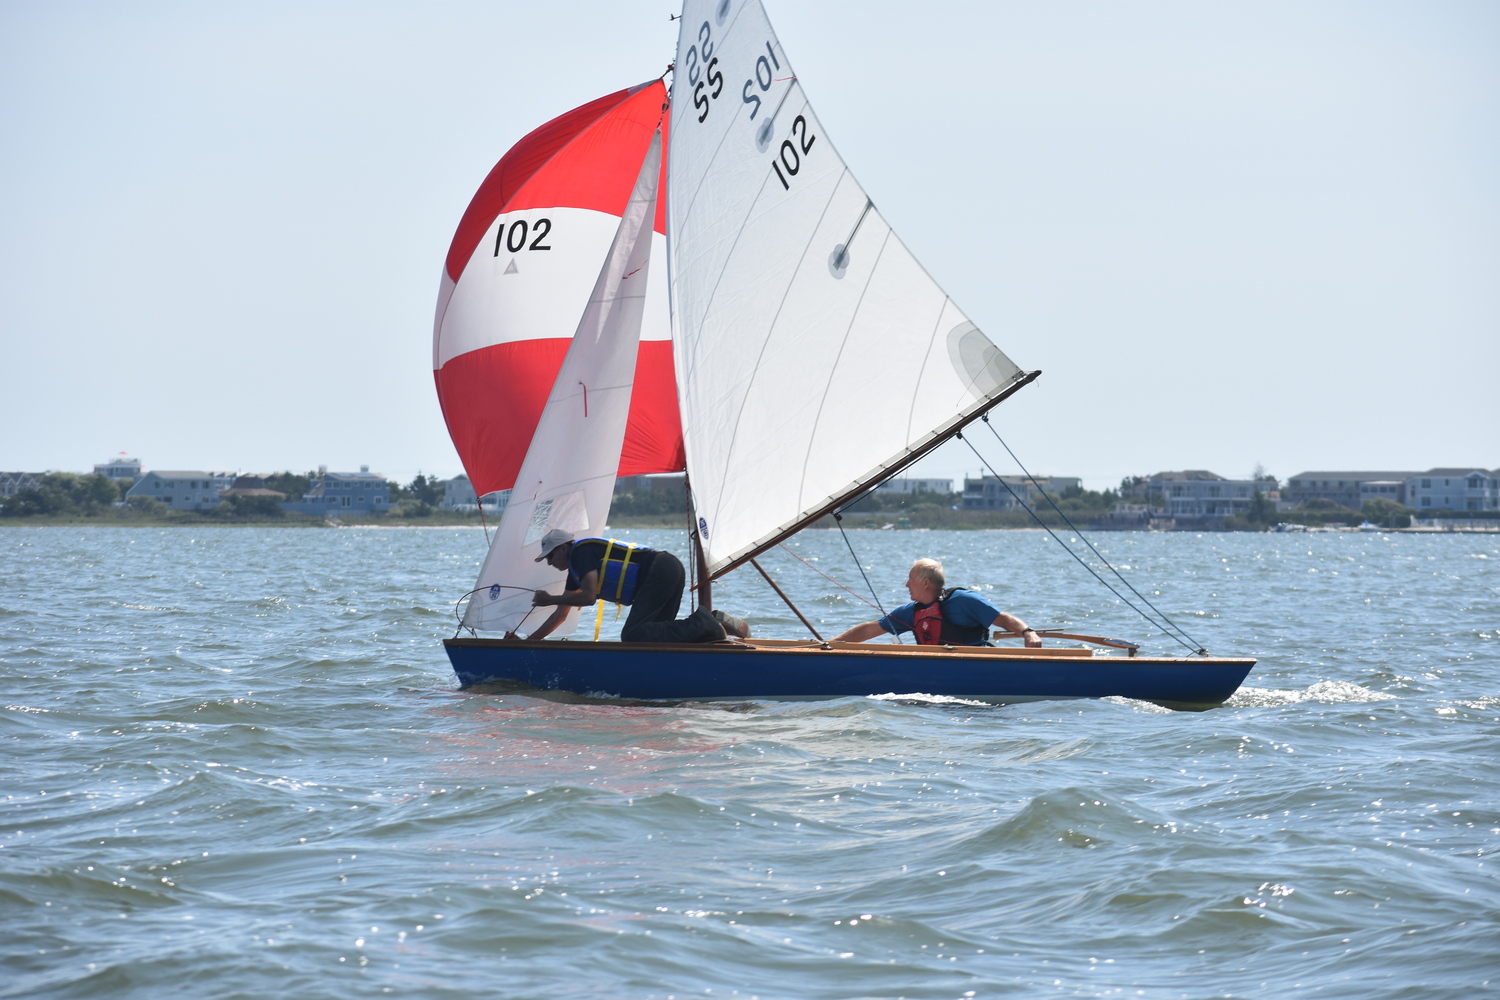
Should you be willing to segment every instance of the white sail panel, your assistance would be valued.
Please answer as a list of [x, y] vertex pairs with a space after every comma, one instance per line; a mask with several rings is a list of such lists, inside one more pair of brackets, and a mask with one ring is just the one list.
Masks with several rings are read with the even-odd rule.
[[674, 80], [672, 130], [669, 148], [668, 234], [674, 349], [688, 468], [710, 571], [715, 574], [791, 528], [903, 463], [1026, 377], [963, 313], [903, 246], [840, 158], [808, 102], [758, 0], [688, 0], [684, 8]]
[[[465, 625], [478, 630], [514, 631], [532, 614], [532, 592], [537, 589], [557, 590], [566, 574], [536, 560], [539, 538], [550, 528], [563, 528], [580, 537], [604, 530], [628, 418], [641, 326], [646, 303], [657, 185], [660, 172], [661, 143], [659, 134], [652, 142], [585, 311], [575, 333], [533, 437], [463, 620]], [[576, 626], [576, 612], [553, 634], [566, 634]], [[539, 625], [550, 609], [538, 609], [529, 624]]]
[[[603, 211], [561, 207], [500, 214], [476, 249], [460, 283], [446, 282], [439, 302], [438, 335], [434, 337], [433, 370], [439, 370], [455, 357], [494, 345], [551, 338], [562, 339], [572, 337], [579, 313], [590, 298], [599, 261], [606, 255], [618, 229], [620, 218]], [[567, 240], [548, 238], [547, 253], [494, 253], [497, 232], [518, 229], [518, 223], [529, 223], [534, 230], [537, 218], [546, 218], [554, 232], [566, 234]], [[668, 340], [670, 333], [665, 281], [649, 293], [641, 340]], [[664, 274], [665, 239], [652, 239], [657, 274]]]

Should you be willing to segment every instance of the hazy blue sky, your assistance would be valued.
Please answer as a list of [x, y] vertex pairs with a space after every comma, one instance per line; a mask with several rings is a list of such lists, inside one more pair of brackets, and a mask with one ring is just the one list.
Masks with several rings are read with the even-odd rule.
[[[1138, 2], [826, 3], [767, 0], [770, 15], [832, 139], [895, 228], [961, 305], [1018, 363], [1046, 374], [996, 413], [1003, 431], [1034, 471], [1081, 475], [1100, 488], [1128, 473], [1193, 466], [1241, 476], [1259, 462], [1283, 478], [1305, 468], [1399, 468], [1500, 463], [1495, 407], [1500, 338], [1500, 6], [1492, 2]], [[0, 28], [0, 469], [84, 469], [123, 449], [159, 468], [373, 468], [396, 476], [460, 471], [436, 404], [430, 371], [431, 318], [442, 259], [460, 214], [485, 173], [514, 140], [542, 121], [606, 92], [659, 75], [674, 54], [671, 2], [529, 3], [102, 3], [3, 0]], [[956, 476], [977, 466], [968, 451], [950, 445], [919, 471]]]

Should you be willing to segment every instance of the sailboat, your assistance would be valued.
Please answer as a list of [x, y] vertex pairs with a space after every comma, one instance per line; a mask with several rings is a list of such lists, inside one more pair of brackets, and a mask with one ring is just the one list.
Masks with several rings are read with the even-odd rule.
[[[699, 606], [712, 608], [712, 582], [769, 549], [894, 476], [1038, 377], [1018, 366], [962, 312], [903, 244], [842, 160], [808, 100], [759, 0], [686, 0], [670, 92], [660, 80], [621, 91], [564, 114], [520, 140], [487, 177], [458, 227], [444, 270], [434, 331], [434, 371], [446, 421], [477, 492], [511, 489], [511, 497], [461, 621], [470, 632], [443, 643], [461, 685], [505, 681], [538, 689], [633, 700], [808, 699], [913, 692], [999, 703], [1049, 698], [1122, 696], [1168, 704], [1211, 706], [1231, 696], [1256, 662], [1248, 658], [1143, 656], [1133, 643], [1052, 631], [1045, 637], [1093, 644], [1080, 647], [875, 646], [822, 640], [754, 639], [687, 645], [604, 642], [576, 639], [533, 641], [511, 637], [530, 614], [534, 589], [560, 590], [563, 573], [535, 560], [537, 541], [550, 529], [602, 535], [615, 475], [686, 470]], [[576, 613], [554, 635], [574, 630]]]

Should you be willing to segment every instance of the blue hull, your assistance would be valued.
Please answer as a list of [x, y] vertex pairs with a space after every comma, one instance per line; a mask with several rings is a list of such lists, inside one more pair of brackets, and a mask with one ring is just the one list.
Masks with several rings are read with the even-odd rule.
[[444, 644], [461, 686], [505, 681], [540, 690], [635, 700], [805, 700], [892, 693], [921, 693], [1000, 703], [1046, 699], [1120, 696], [1165, 704], [1198, 707], [1220, 704], [1234, 693], [1255, 663], [1254, 659], [1097, 656], [1056, 649], [1037, 656], [1016, 648], [917, 651], [916, 647], [821, 647], [811, 643], [738, 646], [729, 644], [676, 645], [475, 639], [449, 639]]

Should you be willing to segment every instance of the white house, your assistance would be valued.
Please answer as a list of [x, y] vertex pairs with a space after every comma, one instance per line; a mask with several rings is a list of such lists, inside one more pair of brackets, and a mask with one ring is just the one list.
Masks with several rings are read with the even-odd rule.
[[93, 469], [94, 474], [102, 475], [113, 480], [126, 479], [140, 479], [142, 471], [140, 459], [126, 457], [122, 456], [104, 463], [96, 464]]
[[1150, 477], [1150, 490], [1162, 496], [1165, 515], [1175, 519], [1200, 519], [1211, 522], [1232, 514], [1242, 515], [1250, 510], [1256, 491], [1269, 495], [1277, 486], [1271, 480], [1230, 480], [1206, 470], [1188, 470], [1181, 472], [1162, 472]]
[[10, 497], [22, 491], [36, 488], [40, 479], [45, 473], [9, 472], [0, 472], [0, 497]]
[[[439, 508], [459, 510], [478, 510], [479, 501], [471, 482], [466, 474], [461, 473], [451, 479], [440, 481], [444, 491], [444, 498], [439, 504]], [[497, 512], [504, 510], [510, 495], [510, 489], [487, 494], [484, 499], [484, 506], [488, 511]]]

